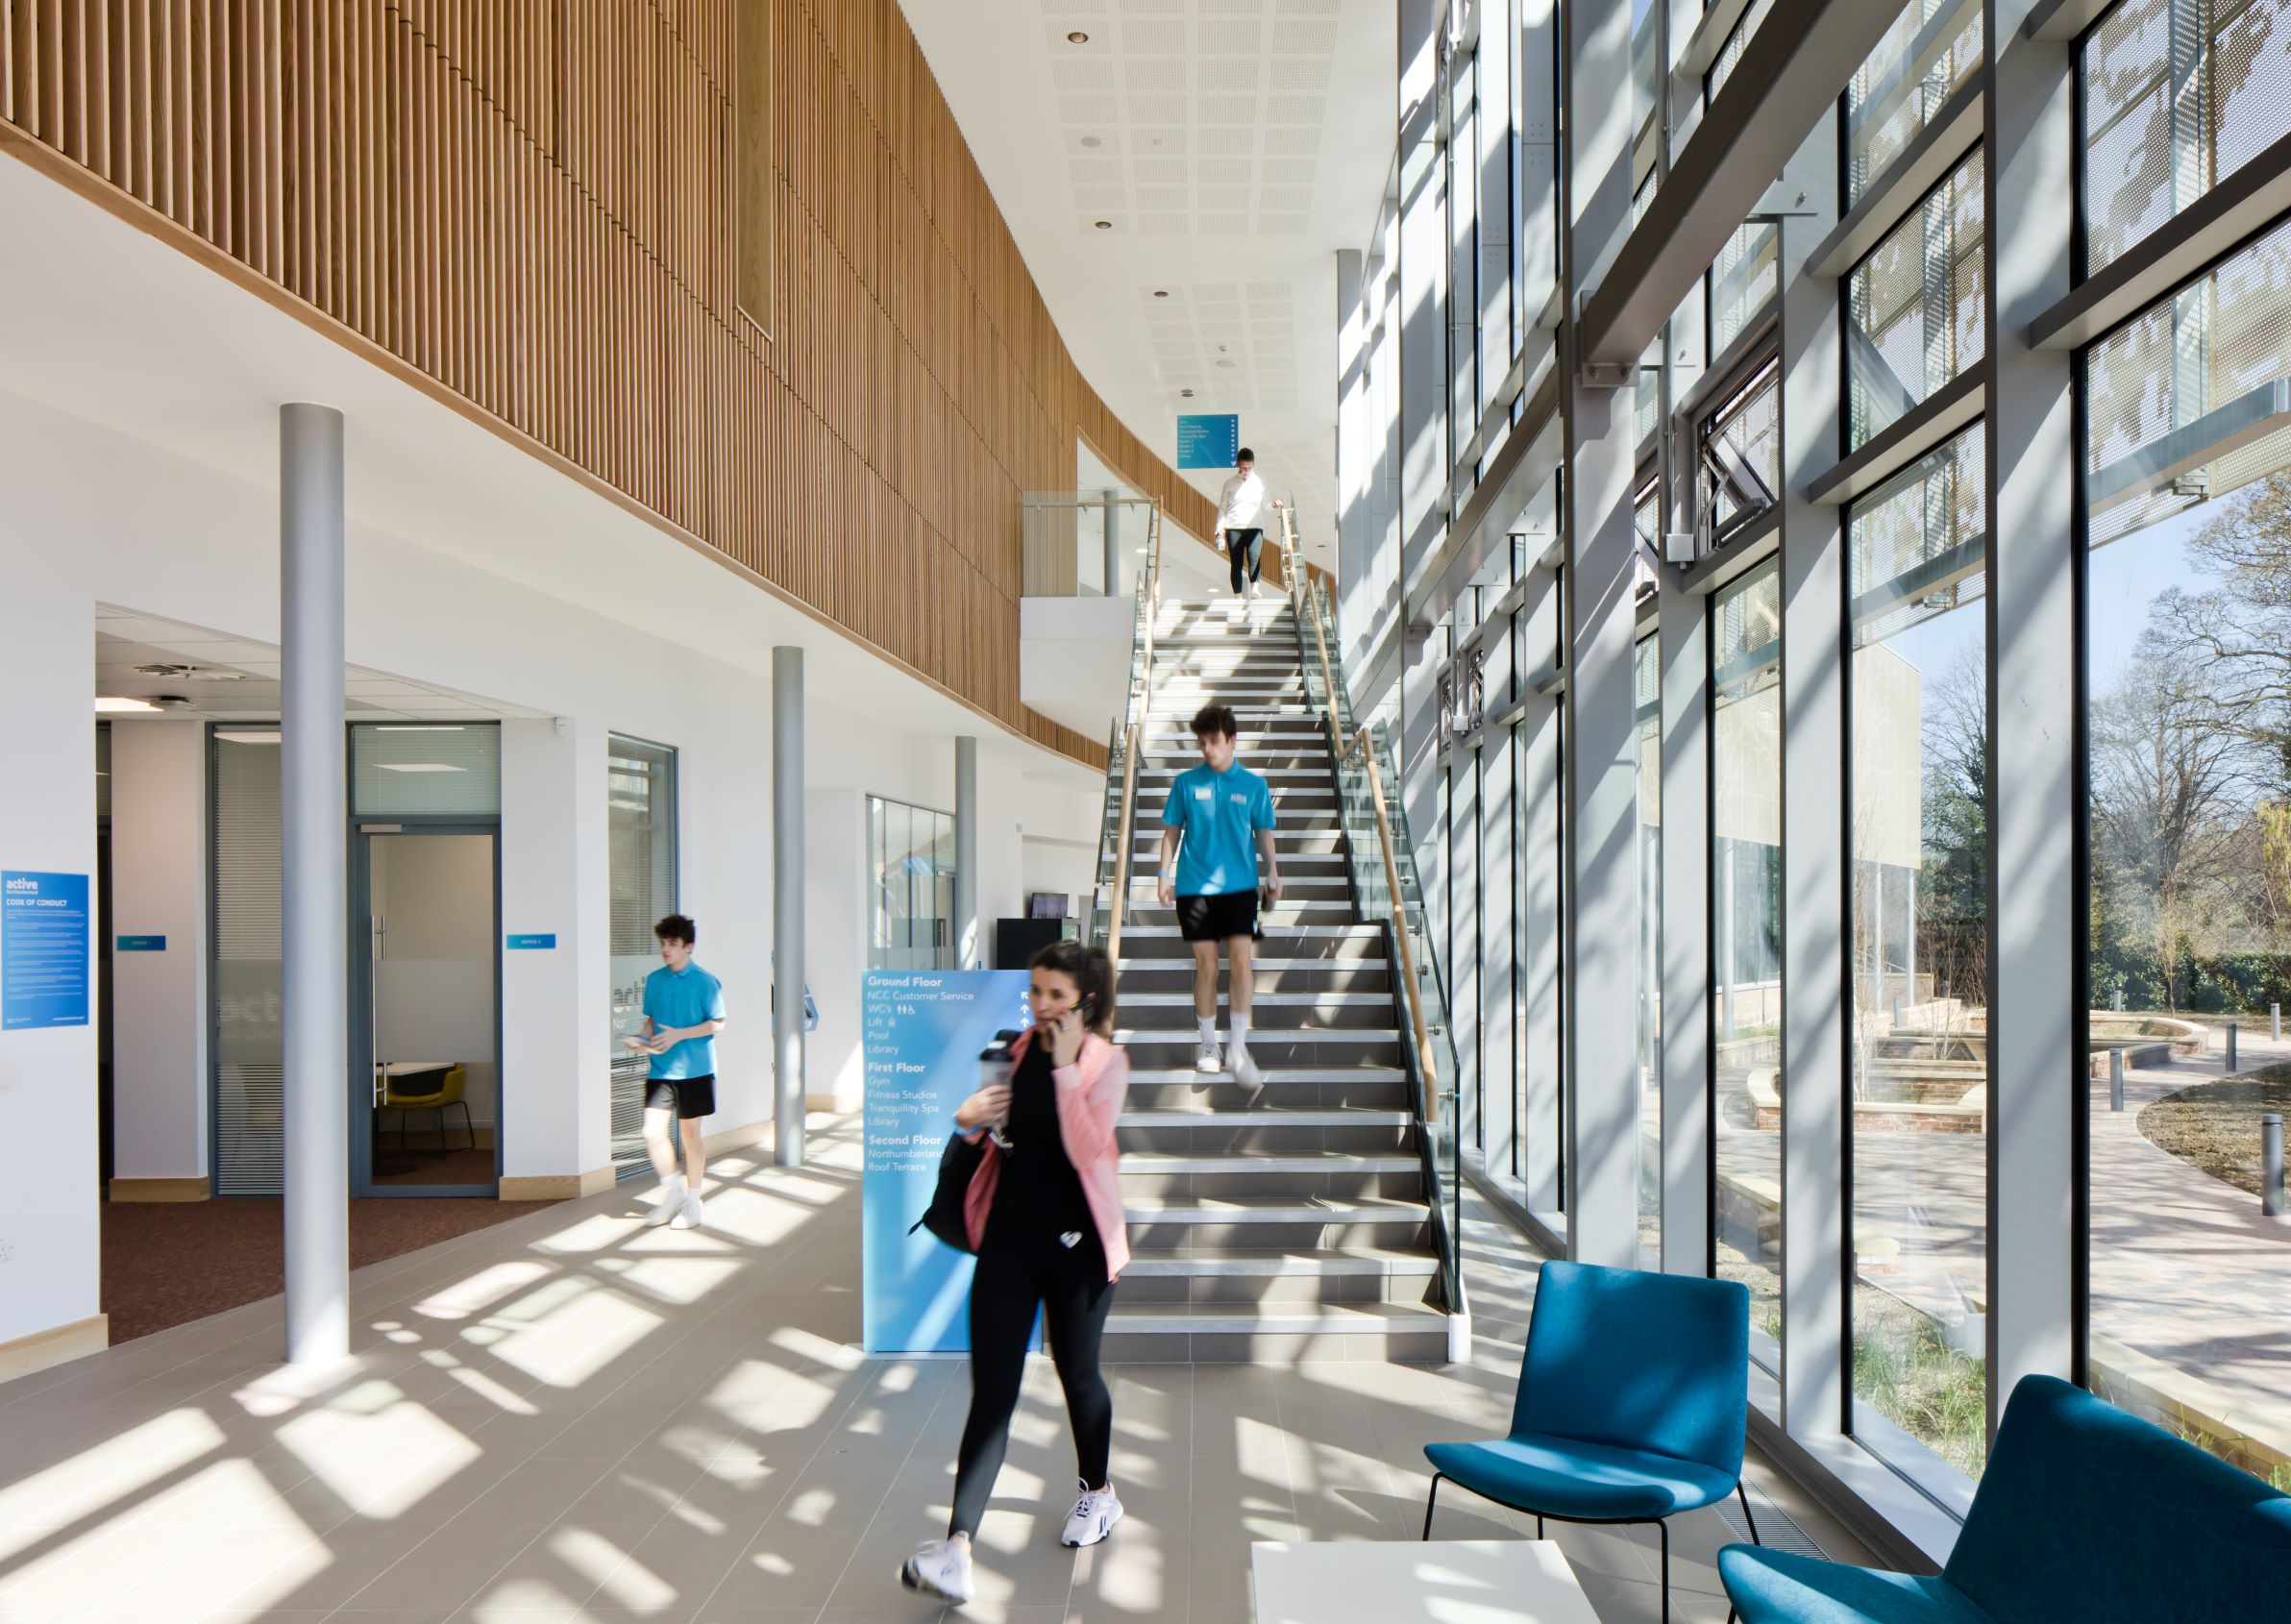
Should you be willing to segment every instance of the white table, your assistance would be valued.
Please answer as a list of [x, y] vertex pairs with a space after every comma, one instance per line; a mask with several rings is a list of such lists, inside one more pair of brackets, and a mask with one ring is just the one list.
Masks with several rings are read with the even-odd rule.
[[1600, 1624], [1558, 1545], [1550, 1540], [1512, 1540], [1292, 1543], [1261, 1542], [1252, 1545], [1255, 1624], [1334, 1624], [1342, 1619], [1387, 1624]]

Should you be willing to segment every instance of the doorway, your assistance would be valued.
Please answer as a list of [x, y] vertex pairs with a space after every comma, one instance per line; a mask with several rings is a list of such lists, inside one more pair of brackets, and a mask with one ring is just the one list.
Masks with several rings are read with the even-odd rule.
[[494, 824], [442, 823], [354, 824], [350, 1088], [353, 1195], [495, 1196], [499, 1178], [500, 1056], [498, 829]]

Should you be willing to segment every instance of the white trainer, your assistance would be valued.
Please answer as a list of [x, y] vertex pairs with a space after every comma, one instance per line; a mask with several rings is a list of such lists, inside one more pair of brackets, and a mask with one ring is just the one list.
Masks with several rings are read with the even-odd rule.
[[1231, 1051], [1232, 1070], [1236, 1082], [1253, 1094], [1266, 1086], [1263, 1072], [1245, 1047], [1237, 1044]]
[[1102, 1541], [1123, 1515], [1122, 1508], [1111, 1484], [1102, 1489], [1090, 1490], [1085, 1482], [1077, 1481], [1082, 1492], [1066, 1523], [1061, 1541], [1067, 1547], [1084, 1547]]
[[672, 1227], [678, 1229], [693, 1229], [701, 1226], [702, 1215], [701, 1198], [697, 1193], [687, 1192], [672, 1223]]
[[647, 1226], [655, 1227], [666, 1224], [680, 1215], [686, 1199], [685, 1182], [681, 1174], [672, 1174], [662, 1180], [658, 1199], [643, 1220]]
[[1224, 1069], [1219, 1046], [1214, 1041], [1201, 1043], [1198, 1051], [1195, 1066], [1197, 1071], [1203, 1073], [1215, 1073]]
[[901, 1583], [908, 1588], [961, 1604], [973, 1600], [972, 1562], [967, 1546], [948, 1540], [927, 1540], [921, 1542], [899, 1570]]

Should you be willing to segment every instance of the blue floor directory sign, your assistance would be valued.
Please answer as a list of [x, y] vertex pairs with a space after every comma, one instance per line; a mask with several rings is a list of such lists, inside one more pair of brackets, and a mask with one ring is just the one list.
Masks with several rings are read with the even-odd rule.
[[89, 1019], [90, 925], [86, 874], [9, 871], [0, 874], [0, 1031], [87, 1025]]
[[958, 1105], [980, 1085], [979, 1056], [998, 1032], [1026, 1025], [1028, 974], [1020, 971], [871, 971], [864, 974], [862, 997], [865, 1089], [863, 1190], [863, 1348], [867, 1353], [967, 1351], [968, 1298], [973, 1261], [920, 1229], [907, 1233], [930, 1204], [942, 1153]]

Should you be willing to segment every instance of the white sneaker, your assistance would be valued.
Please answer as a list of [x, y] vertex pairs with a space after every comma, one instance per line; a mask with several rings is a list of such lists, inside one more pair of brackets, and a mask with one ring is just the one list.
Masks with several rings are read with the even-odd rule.
[[1122, 1516], [1122, 1508], [1110, 1482], [1104, 1489], [1091, 1490], [1078, 1479], [1081, 1494], [1068, 1519], [1061, 1539], [1062, 1544], [1069, 1547], [1090, 1546], [1103, 1540]]
[[1214, 1041], [1201, 1043], [1195, 1067], [1199, 1073], [1215, 1073], [1224, 1069], [1219, 1046]]
[[688, 1192], [684, 1196], [679, 1208], [672, 1222], [672, 1227], [678, 1229], [692, 1229], [700, 1227], [702, 1222], [702, 1200], [697, 1193]]
[[1236, 1082], [1253, 1094], [1265, 1086], [1264, 1074], [1245, 1047], [1236, 1044], [1232, 1051], [1232, 1070]]
[[643, 1220], [647, 1226], [655, 1227], [665, 1224], [679, 1216], [686, 1199], [684, 1180], [680, 1174], [673, 1174], [662, 1180], [658, 1199]]
[[899, 1570], [901, 1583], [908, 1588], [961, 1604], [973, 1599], [972, 1562], [967, 1545], [958, 1545], [949, 1540], [927, 1540], [921, 1542]]

